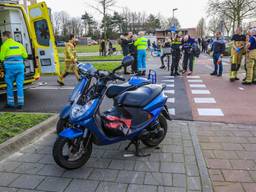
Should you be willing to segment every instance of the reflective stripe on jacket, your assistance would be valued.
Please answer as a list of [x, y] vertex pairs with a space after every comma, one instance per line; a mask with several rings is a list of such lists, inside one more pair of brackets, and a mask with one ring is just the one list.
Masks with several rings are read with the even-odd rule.
[[137, 39], [134, 44], [137, 48], [137, 50], [146, 50], [148, 46], [148, 42], [147, 44], [148, 41], [149, 40], [144, 37], [141, 37]]

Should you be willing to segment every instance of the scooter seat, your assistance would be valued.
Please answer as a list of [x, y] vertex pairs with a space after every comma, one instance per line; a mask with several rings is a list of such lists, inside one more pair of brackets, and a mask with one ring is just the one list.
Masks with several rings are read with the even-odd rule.
[[118, 95], [117, 102], [120, 106], [121, 105], [129, 107], [133, 107], [142, 108], [146, 106], [148, 104], [159, 95], [160, 95], [164, 88], [163, 86], [155, 84], [152, 84], [144, 86], [132, 91], [129, 91], [125, 92], [119, 96]]
[[127, 90], [131, 88], [132, 87], [134, 87], [128, 83], [124, 83], [122, 84], [117, 84], [119, 85], [114, 84], [109, 86], [107, 90], [106, 95], [109, 98], [113, 98], [117, 96]]

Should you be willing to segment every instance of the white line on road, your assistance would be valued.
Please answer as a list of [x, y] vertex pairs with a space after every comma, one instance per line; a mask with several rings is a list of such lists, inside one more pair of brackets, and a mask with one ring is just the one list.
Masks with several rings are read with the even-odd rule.
[[201, 116], [224, 116], [224, 114], [221, 109], [215, 108], [198, 108], [198, 114]]
[[199, 76], [187, 76], [187, 79], [199, 79], [201, 77]]
[[175, 98], [168, 98], [167, 102], [170, 103], [175, 103]]
[[171, 80], [162, 80], [162, 82], [169, 83], [174, 83], [174, 79], [169, 79]]
[[167, 84], [167, 87], [172, 88], [176, 87], [175, 86], [175, 84]]
[[191, 90], [192, 92], [192, 94], [205, 94], [203, 95], [207, 94], [210, 94], [210, 91], [208, 90]]
[[37, 90], [72, 90], [75, 88], [72, 86], [61, 86], [63, 87], [57, 86], [37, 86], [39, 87], [34, 87], [30, 89]]
[[206, 98], [200, 98], [196, 97], [198, 98], [194, 98], [194, 102], [200, 104], [207, 104], [216, 103], [216, 100], [215, 99], [210, 97]]
[[167, 94], [175, 94], [175, 90], [165, 90], [164, 93]]
[[175, 79], [174, 78], [174, 76], [163, 76], [163, 78]]
[[198, 80], [193, 79], [189, 79], [188, 82], [191, 83], [203, 83], [203, 80], [197, 79]]
[[206, 88], [206, 85], [202, 84], [190, 84], [190, 87], [193, 88]]
[[176, 114], [175, 109], [176, 108], [170, 108], [168, 109], [169, 113], [169, 114], [174, 116]]

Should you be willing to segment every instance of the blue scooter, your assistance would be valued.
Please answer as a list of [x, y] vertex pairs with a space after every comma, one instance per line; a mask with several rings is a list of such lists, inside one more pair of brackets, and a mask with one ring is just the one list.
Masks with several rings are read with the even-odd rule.
[[[139, 85], [137, 89], [126, 89], [118, 85], [106, 86], [109, 81], [120, 80], [124, 81], [125, 79], [115, 73], [124, 66], [132, 65], [133, 59], [129, 58], [124, 58], [122, 65], [111, 72], [103, 71], [97, 71], [91, 64], [81, 64], [78, 66], [82, 79], [81, 83], [75, 89], [71, 98], [73, 101], [70, 107], [66, 107], [65, 113], [72, 127], [66, 127], [59, 133], [57, 138], [53, 147], [53, 156], [56, 163], [61, 167], [67, 169], [76, 169], [82, 167], [90, 158], [92, 151], [92, 144], [99, 145], [107, 145], [116, 143], [127, 140], [131, 141], [126, 150], [133, 144], [135, 145], [135, 156], [144, 156], [139, 151], [139, 147], [140, 141], [148, 147], [154, 147], [159, 145], [165, 137], [167, 132], [167, 119], [171, 121], [166, 105], [167, 97], [164, 93], [165, 85], [150, 84], [145, 81], [143, 86], [140, 79], [135, 77], [129, 81], [134, 81], [133, 86]], [[113, 98], [114, 102], [112, 109], [102, 113], [99, 112], [99, 108], [105, 95], [110, 98]], [[96, 79], [95, 83], [91, 82], [92, 77]], [[90, 80], [90, 85], [87, 84]]]

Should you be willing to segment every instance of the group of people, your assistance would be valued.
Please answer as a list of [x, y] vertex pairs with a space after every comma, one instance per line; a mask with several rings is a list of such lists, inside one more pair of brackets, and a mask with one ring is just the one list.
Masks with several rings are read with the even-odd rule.
[[[145, 35], [146, 34], [142, 31], [138, 33], [138, 36], [134, 34], [131, 32], [126, 33], [120, 37], [120, 42], [122, 49], [123, 55], [125, 56], [130, 55], [134, 57], [134, 62], [131, 68], [133, 70], [130, 72], [135, 73], [141, 75], [145, 75], [146, 73], [146, 69], [147, 65], [146, 64], [146, 60], [148, 45], [148, 39], [144, 37]], [[127, 69], [127, 67], [124, 67], [124, 73], [126, 74], [130, 74]]]
[[161, 58], [160, 56], [161, 62], [161, 67], [159, 68], [163, 69], [166, 67], [164, 63], [164, 58], [167, 57], [168, 59], [168, 64], [169, 66], [170, 59], [170, 55], [172, 56], [171, 71], [171, 76], [178, 76], [180, 75], [179, 70], [179, 63], [181, 59], [183, 54], [182, 70], [182, 74], [185, 75], [190, 75], [193, 73], [193, 69], [195, 57], [198, 57], [198, 46], [196, 40], [190, 37], [190, 35], [186, 35], [182, 37], [175, 33], [174, 37], [170, 38], [166, 38], [164, 43], [161, 45], [162, 53]]
[[112, 41], [108, 39], [106, 42], [104, 39], [100, 39], [102, 40], [99, 40], [99, 55], [102, 56], [112, 55], [114, 50], [116, 49], [114, 48], [113, 45]]
[[[243, 34], [241, 28], [237, 28], [235, 33], [231, 39], [232, 43], [231, 48], [231, 62], [230, 60], [231, 67], [230, 71], [229, 76], [230, 81], [233, 82], [239, 80], [238, 76], [238, 72], [242, 64], [243, 56], [245, 56], [245, 63], [246, 77], [243, 79], [242, 84], [248, 85], [252, 84], [256, 84], [256, 29], [252, 29], [247, 32], [247, 34]], [[222, 36], [221, 32], [216, 32], [215, 37], [212, 43], [211, 47], [212, 57], [213, 55], [214, 71], [210, 74], [214, 76], [221, 76], [223, 71], [223, 66], [222, 59], [224, 55], [226, 48], [225, 42]]]

